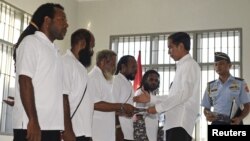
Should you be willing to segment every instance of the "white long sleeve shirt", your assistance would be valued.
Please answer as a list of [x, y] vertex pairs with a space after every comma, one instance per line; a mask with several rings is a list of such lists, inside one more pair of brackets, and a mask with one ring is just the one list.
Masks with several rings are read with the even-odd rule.
[[151, 96], [151, 103], [157, 103], [155, 106], [157, 112], [159, 113], [164, 112], [166, 117], [164, 127], [163, 129], [166, 130], [176, 127], [183, 127], [187, 131], [190, 136], [192, 136], [193, 130], [197, 116], [199, 111], [200, 93], [200, 79], [201, 71], [199, 66], [196, 61], [192, 58], [190, 54], [187, 54], [179, 60], [177, 64], [177, 68], [174, 80], [172, 85], [170, 89], [169, 95], [165, 96]]

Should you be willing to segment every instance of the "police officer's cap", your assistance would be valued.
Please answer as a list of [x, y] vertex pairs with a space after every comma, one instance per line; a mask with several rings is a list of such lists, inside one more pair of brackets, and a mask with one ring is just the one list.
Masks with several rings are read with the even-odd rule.
[[228, 55], [222, 52], [215, 52], [215, 62], [223, 60], [228, 61], [226, 62], [231, 63], [231, 61]]

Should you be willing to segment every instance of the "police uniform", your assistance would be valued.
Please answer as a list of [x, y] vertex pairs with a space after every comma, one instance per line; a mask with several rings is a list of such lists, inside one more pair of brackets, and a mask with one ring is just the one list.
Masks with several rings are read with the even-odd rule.
[[[220, 79], [215, 80], [210, 82], [208, 82], [207, 88], [204, 95], [202, 102], [202, 106], [208, 109], [212, 107], [214, 108], [213, 112], [218, 116], [217, 120], [219, 120], [225, 123], [230, 123], [230, 116], [232, 119], [232, 107], [235, 102], [238, 108], [242, 105], [246, 103], [250, 102], [250, 97], [248, 88], [246, 83], [243, 79], [235, 77], [234, 78], [231, 74], [223, 84]], [[215, 53], [215, 61], [226, 60], [226, 61], [231, 62], [229, 58], [226, 54], [218, 52], [220, 53]]]

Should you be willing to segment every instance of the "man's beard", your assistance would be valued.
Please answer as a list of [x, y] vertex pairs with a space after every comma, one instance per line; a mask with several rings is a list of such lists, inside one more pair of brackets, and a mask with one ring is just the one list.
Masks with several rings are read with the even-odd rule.
[[134, 74], [130, 74], [126, 76], [127, 79], [132, 81], [133, 80], [135, 79], [135, 75]]
[[103, 71], [103, 74], [107, 80], [112, 80], [113, 78], [113, 74], [111, 72], [107, 71]]
[[93, 53], [89, 51], [89, 48], [84, 48], [86, 49], [81, 49], [79, 52], [79, 60], [83, 66], [84, 65], [85, 67], [89, 67], [91, 64], [91, 58], [93, 55]]
[[158, 85], [151, 86], [147, 83], [146, 82], [143, 86], [146, 91], [152, 92], [156, 90], [157, 88], [158, 90]]

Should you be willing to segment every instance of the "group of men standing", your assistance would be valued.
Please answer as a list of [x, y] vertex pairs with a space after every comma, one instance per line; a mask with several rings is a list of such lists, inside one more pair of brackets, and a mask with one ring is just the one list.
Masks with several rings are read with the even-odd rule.
[[[159, 74], [155, 71], [147, 75], [142, 82], [139, 94], [135, 97], [131, 82], [134, 78], [137, 71], [137, 64], [134, 56], [126, 55], [120, 58], [116, 66], [117, 58], [116, 53], [110, 50], [105, 50], [99, 51], [96, 55], [96, 64], [88, 74], [86, 68], [91, 65], [91, 58], [94, 52], [95, 40], [94, 35], [89, 31], [85, 29], [78, 29], [71, 36], [71, 47], [62, 57], [54, 43], [54, 40], [62, 40], [67, 30], [68, 25], [66, 16], [63, 7], [58, 4], [48, 3], [40, 6], [33, 15], [30, 24], [21, 35], [15, 47], [15, 52], [14, 56], [16, 69], [16, 89], [15, 102], [13, 112], [14, 119], [13, 123], [14, 133], [14, 141], [60, 141], [61, 137], [65, 141], [89, 141], [91, 136], [93, 141], [115, 141], [119, 131], [121, 131], [121, 138], [127, 141], [134, 140], [134, 130], [132, 117], [137, 108], [133, 106], [133, 102], [143, 103], [147, 103], [147, 113], [151, 114], [151, 119], [155, 119], [154, 114], [159, 113], [164, 113], [166, 118], [164, 129], [166, 132], [166, 137], [168, 141], [192, 141], [192, 133], [199, 110], [200, 80], [201, 71], [199, 66], [189, 53], [190, 47], [190, 36], [186, 33], [182, 32], [174, 33], [168, 37], [168, 47], [170, 56], [176, 61], [176, 73], [168, 95], [166, 96], [157, 96], [151, 93], [159, 87]], [[232, 87], [228, 84], [230, 89], [235, 92], [234, 97], [239, 104], [244, 104], [244, 110], [238, 117], [233, 119], [233, 123], [238, 123], [249, 113], [249, 95], [240, 93], [239, 89], [246, 83], [241, 80], [237, 79], [231, 79], [238, 86]], [[157, 127], [148, 125], [147, 131], [148, 137], [152, 141], [157, 139], [151, 139], [150, 129], [154, 130], [153, 135], [157, 134]], [[221, 87], [216, 84], [216, 89], [214, 84], [210, 83], [208, 92], [213, 92]], [[208, 105], [209, 97], [203, 101], [207, 113], [212, 105]], [[215, 120], [205, 114], [210, 121]], [[220, 112], [220, 107], [218, 107], [216, 112]], [[150, 122], [150, 118], [145, 120]], [[219, 102], [215, 102], [214, 106]]]
[[[136, 61], [133, 56], [125, 56], [121, 59], [117, 69], [116, 67], [117, 57], [116, 53], [110, 50], [103, 50], [98, 52], [96, 56], [96, 64], [88, 75], [87, 68], [91, 65], [91, 61], [93, 54], [93, 49], [95, 45], [95, 39], [92, 33], [85, 29], [77, 29], [71, 36], [71, 48], [67, 50], [66, 54], [61, 56], [58, 49], [53, 42], [56, 40], [62, 40], [66, 33], [68, 25], [66, 15], [62, 6], [58, 4], [51, 3], [47, 3], [40, 6], [33, 15], [30, 23], [21, 35], [15, 45], [15, 51], [14, 56], [16, 71], [16, 90], [15, 103], [13, 109], [13, 114], [14, 141], [58, 141], [62, 139], [65, 141], [89, 141], [91, 136], [94, 141], [115, 141], [116, 125], [116, 115], [121, 116], [120, 121], [122, 125], [124, 139], [133, 140], [133, 133], [126, 132], [133, 128], [132, 118], [130, 118], [133, 114], [134, 108], [132, 100], [133, 92], [130, 80], [133, 80], [137, 70]], [[113, 87], [113, 81], [120, 83], [121, 87]], [[113, 80], [113, 76], [116, 70], [119, 77]], [[115, 97], [113, 91], [118, 92]], [[126, 88], [122, 88], [125, 83]]]

